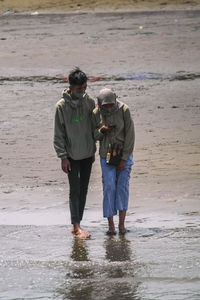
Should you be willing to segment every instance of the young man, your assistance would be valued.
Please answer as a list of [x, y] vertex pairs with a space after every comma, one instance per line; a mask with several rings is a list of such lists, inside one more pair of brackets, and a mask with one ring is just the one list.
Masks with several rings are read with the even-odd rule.
[[92, 133], [92, 127], [91, 120], [92, 112], [95, 106], [95, 101], [86, 94], [87, 82], [87, 75], [78, 68], [76, 68], [69, 73], [69, 89], [64, 90], [62, 99], [56, 104], [54, 136], [54, 147], [58, 157], [61, 159], [61, 167], [64, 172], [68, 174], [69, 184], [70, 187], [69, 200], [71, 216], [71, 223], [73, 224], [72, 233], [79, 238], [86, 238], [90, 237], [90, 233], [80, 227], [80, 223], [82, 219], [85, 205], [89, 181], [93, 160], [94, 162], [95, 144]]

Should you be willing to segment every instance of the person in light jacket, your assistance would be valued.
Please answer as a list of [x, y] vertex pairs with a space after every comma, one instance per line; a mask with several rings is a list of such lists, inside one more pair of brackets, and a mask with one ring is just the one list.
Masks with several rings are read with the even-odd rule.
[[87, 75], [78, 68], [76, 68], [70, 72], [68, 80], [69, 80], [69, 88], [64, 90], [61, 100], [56, 105], [54, 133], [54, 147], [58, 157], [61, 159], [61, 165], [62, 169], [68, 176], [70, 189], [69, 198], [72, 228], [72, 233], [79, 238], [89, 238], [91, 234], [79, 226], [82, 219], [85, 205], [89, 182], [95, 151], [96, 150], [92, 130], [92, 123], [91, 119], [93, 110], [95, 106], [94, 100], [85, 92], [87, 87]]
[[[104, 217], [108, 218], [108, 229], [107, 234], [113, 235], [116, 234], [113, 217], [119, 210], [119, 233], [124, 234], [129, 231], [125, 227], [124, 223], [127, 209], [128, 209], [129, 189], [129, 182], [131, 170], [133, 163], [133, 153], [135, 137], [134, 124], [128, 106], [116, 99], [116, 95], [111, 89], [104, 88], [100, 92], [97, 98], [98, 102], [98, 106], [93, 111], [93, 123], [94, 139], [100, 141], [99, 153], [102, 172], [103, 192], [103, 213]], [[118, 164], [115, 160], [115, 165], [110, 164], [111, 162], [110, 158], [115, 156], [118, 157]]]

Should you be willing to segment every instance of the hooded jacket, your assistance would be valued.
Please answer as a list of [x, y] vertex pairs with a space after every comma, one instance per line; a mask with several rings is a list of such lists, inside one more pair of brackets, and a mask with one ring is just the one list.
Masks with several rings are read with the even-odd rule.
[[71, 158], [75, 160], [79, 160], [91, 157], [94, 155], [96, 149], [95, 142], [93, 138], [92, 129], [92, 121], [91, 123], [92, 112], [95, 106], [95, 101], [86, 94], [82, 97], [77, 104], [72, 101], [70, 94], [70, 89], [63, 90], [63, 96], [61, 100], [57, 102], [56, 107], [54, 129], [54, 147], [58, 157], [62, 159], [67, 158]]
[[[93, 111], [93, 124], [94, 136], [95, 140], [99, 140], [100, 144], [99, 153], [101, 157], [105, 158], [108, 151], [109, 145], [116, 142], [120, 142], [123, 147], [123, 152], [122, 159], [126, 161], [133, 152], [135, 139], [134, 125], [133, 121], [131, 117], [130, 111], [127, 105], [121, 102], [117, 101], [116, 102], [117, 109], [112, 112], [107, 112], [103, 111], [101, 104], [99, 100], [98, 105]], [[114, 125], [117, 127], [109, 133], [101, 133], [100, 128], [104, 125]]]

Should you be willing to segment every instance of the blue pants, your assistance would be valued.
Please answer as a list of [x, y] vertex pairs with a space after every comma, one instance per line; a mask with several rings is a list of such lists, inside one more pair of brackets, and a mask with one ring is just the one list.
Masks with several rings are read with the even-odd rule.
[[125, 170], [121, 171], [114, 166], [109, 165], [106, 163], [106, 159], [101, 157], [100, 160], [102, 171], [103, 193], [103, 216], [108, 218], [117, 214], [117, 210], [123, 211], [128, 209], [129, 189], [129, 182], [131, 170], [133, 163], [133, 155], [131, 155], [126, 162]]

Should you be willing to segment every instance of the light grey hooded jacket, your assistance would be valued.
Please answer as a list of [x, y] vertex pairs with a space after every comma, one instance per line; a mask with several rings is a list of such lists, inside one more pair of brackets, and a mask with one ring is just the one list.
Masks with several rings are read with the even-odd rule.
[[61, 100], [56, 104], [55, 123], [54, 130], [54, 147], [58, 157], [62, 159], [67, 158], [71, 158], [75, 160], [79, 160], [91, 157], [93, 156], [96, 150], [95, 142], [93, 138], [92, 129], [92, 112], [95, 106], [95, 101], [86, 94], [79, 101], [77, 105], [72, 100], [69, 89], [63, 90], [63, 96]]

